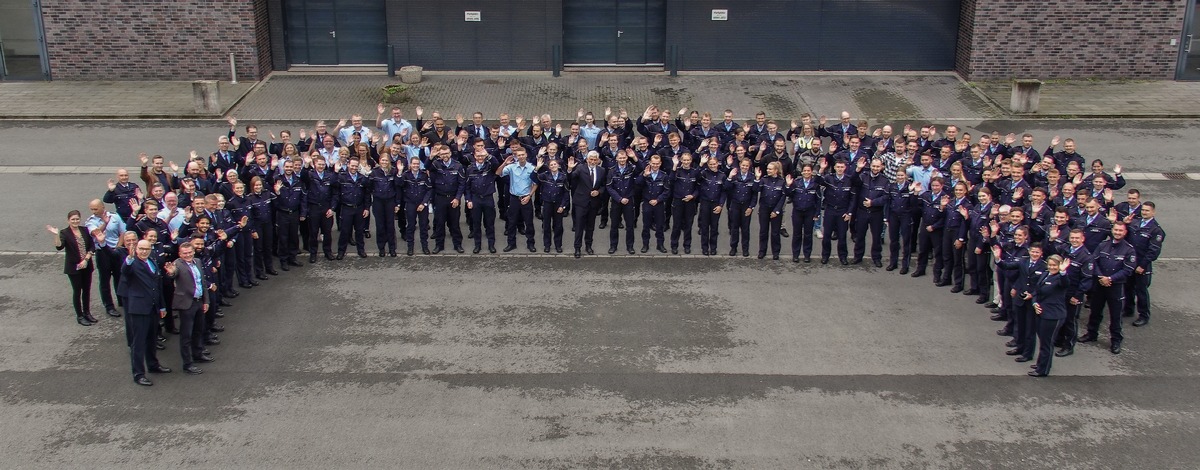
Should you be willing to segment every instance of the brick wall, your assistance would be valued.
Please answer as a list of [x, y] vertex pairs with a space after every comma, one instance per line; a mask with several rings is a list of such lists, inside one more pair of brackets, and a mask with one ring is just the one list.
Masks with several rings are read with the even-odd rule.
[[1168, 42], [1181, 36], [1187, 0], [964, 0], [962, 23], [970, 28], [961, 28], [956, 65], [958, 73], [970, 80], [1018, 78], [1099, 78], [1174, 79], [1180, 46], [1171, 46]]
[[229, 53], [235, 53], [239, 79], [254, 80], [262, 78], [270, 68], [270, 51], [265, 0], [70, 0], [41, 0], [52, 78], [71, 80], [159, 80], [229, 79]]

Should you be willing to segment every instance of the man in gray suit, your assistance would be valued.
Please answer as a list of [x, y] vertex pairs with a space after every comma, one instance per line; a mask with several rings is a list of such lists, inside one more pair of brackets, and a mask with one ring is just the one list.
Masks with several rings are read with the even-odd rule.
[[193, 243], [203, 244], [203, 238], [193, 238], [190, 243], [180, 244], [178, 258], [172, 263], [172, 268], [167, 270], [167, 275], [174, 280], [175, 286], [172, 307], [180, 321], [180, 347], [183, 371], [188, 374], [195, 375], [202, 373], [201, 369], [195, 366], [193, 362], [210, 362], [214, 359], [205, 353], [202, 342], [204, 337], [205, 323], [204, 316], [209, 310], [209, 288], [212, 283], [205, 278], [203, 268], [194, 258], [195, 250]]

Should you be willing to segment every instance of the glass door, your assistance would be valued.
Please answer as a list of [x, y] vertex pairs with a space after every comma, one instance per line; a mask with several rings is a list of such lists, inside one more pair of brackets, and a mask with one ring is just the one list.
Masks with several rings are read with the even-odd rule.
[[1196, 8], [1200, 0], [1190, 0], [1185, 21], [1185, 28], [1182, 40], [1177, 76], [1178, 80], [1200, 80], [1200, 21], [1196, 21]]

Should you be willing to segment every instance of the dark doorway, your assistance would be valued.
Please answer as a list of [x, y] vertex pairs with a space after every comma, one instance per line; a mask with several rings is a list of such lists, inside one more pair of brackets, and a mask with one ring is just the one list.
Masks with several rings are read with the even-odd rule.
[[1196, 10], [1200, 0], [1190, 0], [1185, 20], [1185, 27], [1182, 38], [1181, 50], [1177, 74], [1177, 80], [1200, 80], [1200, 22], [1196, 21]]
[[592, 65], [663, 65], [665, 56], [665, 0], [565, 0], [563, 7], [564, 31], [564, 64], [569, 66]]
[[287, 0], [284, 5], [289, 63], [315, 65], [362, 64], [386, 64], [386, 19], [384, 13], [384, 2], [373, 0]]
[[43, 37], [43, 29], [39, 0], [34, 0], [0, 2], [0, 77], [4, 80], [49, 80], [50, 76]]

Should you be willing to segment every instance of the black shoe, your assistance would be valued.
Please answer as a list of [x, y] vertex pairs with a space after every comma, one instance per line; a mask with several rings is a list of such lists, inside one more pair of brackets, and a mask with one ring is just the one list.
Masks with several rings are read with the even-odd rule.
[[1017, 345], [1017, 343], [1015, 339], [1014, 339], [1005, 343], [1005, 346], [1011, 348], [1016, 347]]
[[798, 256], [793, 256], [792, 261], [794, 263], [799, 263], [800, 261], [800, 257]]
[[883, 264], [881, 260], [874, 260], [873, 263], [876, 268], [882, 268], [883, 266]]
[[153, 384], [149, 379], [143, 376], [134, 377], [134, 382], [139, 385], [144, 386], [152, 386]]
[[338, 260], [343, 260], [345, 256], [345, 254], [343, 253], [338, 253], [335, 259]]
[[730, 250], [729, 255], [730, 256], [732, 257], [737, 255], [737, 251], [736, 248]]
[[560, 247], [555, 247], [555, 252], [558, 253], [562, 253], [563, 251], [564, 250]]
[[364, 233], [364, 238], [369, 239], [371, 238], [371, 235], [369, 230], [365, 230]]
[[1138, 318], [1132, 322], [1132, 326], [1137, 327], [1146, 326], [1149, 322], [1149, 318], [1145, 317], [1140, 317]]
[[214, 324], [211, 328], [210, 326], [210, 331], [215, 332], [223, 332], [226, 330], [225, 329], [222, 325], [218, 325]]
[[1022, 354], [1019, 350], [1014, 348], [1009, 350], [1005, 352], [1005, 355], [1012, 356], [1016, 356]]
[[894, 271], [897, 269], [897, 265], [895, 264], [889, 263], [885, 269], [885, 271], [892, 272], [890, 271]]
[[121, 313], [116, 310], [116, 309], [112, 308], [108, 308], [106, 311], [107, 314], [112, 317], [121, 317]]
[[240, 296], [240, 292], [231, 289], [224, 294], [225, 297], [234, 298]]
[[960, 293], [964, 291], [963, 287], [959, 286], [954, 286], [956, 287], [952, 288], [950, 292], [953, 293]]
[[1035, 377], [1045, 377], [1048, 375], [1046, 374], [1039, 373], [1035, 370], [1032, 370], [1027, 373], [1028, 376]]
[[83, 326], [92, 326], [94, 323], [88, 320], [86, 317], [82, 316], [77, 316], [77, 323]]
[[1065, 357], [1069, 356], [1073, 354], [1073, 348], [1067, 348], [1059, 348], [1055, 353], [1055, 357]]
[[921, 277], [926, 275], [927, 274], [923, 271], [915, 271], [911, 276], [911, 277], [916, 278]]
[[627, 248], [628, 255], [633, 255], [635, 254], [635, 250], [631, 247]]
[[1014, 359], [1014, 362], [1022, 363], [1032, 361], [1032, 357], [1025, 356], [1021, 356]]
[[691, 248], [687, 247], [683, 248], [684, 254], [691, 254]]
[[649, 250], [649, 246], [647, 245], [643, 245], [641, 249], [641, 253], [647, 253]]
[[853, 258], [850, 264], [856, 265], [862, 263], [862, 258]]
[[264, 272], [267, 272], [265, 273], [271, 276], [275, 276], [279, 275], [279, 272], [275, 270], [272, 268], [273, 269], [268, 269]]
[[212, 363], [215, 359], [211, 356], [206, 353], [198, 355], [194, 358], [194, 362], [205, 363]]
[[980, 305], [984, 304], [988, 302], [988, 299], [985, 297], [980, 297], [975, 300], [976, 305], [977, 304], [981, 304]]
[[225, 316], [225, 314], [219, 310], [217, 310], [213, 313], [216, 318], [224, 318]]
[[507, 253], [515, 250], [516, 249], [516, 245], [508, 245], [502, 250]]
[[252, 280], [249, 282], [249, 286], [254, 287], [260, 286], [261, 284], [256, 281]]
[[232, 304], [231, 304], [223, 299], [218, 302], [218, 304], [219, 306], [224, 307], [232, 307]]
[[937, 287], [944, 287], [950, 285], [950, 282], [940, 281], [936, 282], [933, 284]]
[[255, 275], [254, 278], [260, 280], [265, 281], [271, 279], [266, 275], [261, 273]]
[[545, 246], [543, 250], [545, 254], [550, 252], [550, 246]]
[[422, 248], [422, 253], [426, 255], [428, 255], [432, 254], [430, 250], [427, 248]]
[[367, 255], [365, 251], [361, 250], [360, 249], [357, 253], [357, 255], [361, 258], [367, 258]]
[[1122, 349], [1121, 344], [1119, 343], [1113, 343], [1110, 348], [1110, 352], [1115, 355], [1121, 353]]
[[989, 319], [993, 321], [1007, 321], [1007, 316], [1000, 314], [995, 314], [989, 317]]
[[439, 254], [442, 250], [443, 252], [443, 248], [436, 247], [432, 250], [432, 254]]
[[481, 251], [482, 250], [480, 246], [477, 246], [473, 248], [472, 253], [475, 254], [479, 254]]
[[1077, 339], [1078, 343], [1089, 343], [1098, 341], [1096, 336], [1088, 335], [1084, 335], [1082, 336], [1081, 336]]
[[978, 291], [974, 289], [969, 289], [964, 291], [963, 290], [963, 295], [971, 296], [974, 295], [976, 296], [980, 294], [979, 293]]
[[994, 309], [999, 307], [999, 305], [994, 302], [989, 301], [984, 304], [984, 308]]
[[159, 342], [157, 342], [156, 341], [155, 346], [157, 350], [164, 350], [167, 348], [166, 347], [163, 343]]
[[340, 258], [335, 258], [332, 253], [325, 253], [324, 256], [326, 259], [331, 261], [337, 259], [342, 259]]
[[317, 255], [314, 253], [309, 255], [309, 263], [311, 264], [315, 264], [317, 261]]
[[297, 261], [293, 258], [294, 259], [288, 259], [286, 263], [291, 266], [298, 267], [302, 267], [303, 265]]
[[1013, 334], [1012, 330], [1008, 329], [1002, 329], [1004, 328], [997, 330], [996, 333], [999, 336], [1012, 336]]
[[776, 261], [777, 261], [781, 258], [780, 257], [778, 254], [774, 254], [773, 256], [772, 254], [772, 259]]
[[625, 227], [623, 222], [619, 222], [617, 227], [620, 231], [620, 229], [624, 229]]
[[527, 248], [529, 252], [534, 253], [536, 253], [536, 249], [535, 245], [529, 245]]
[[822, 265], [823, 264], [828, 264], [829, 260], [830, 259], [826, 257], [822, 257], [820, 261]]
[[207, 338], [202, 342], [206, 345], [218, 345], [221, 343], [219, 339], [220, 338], [208, 337], [210, 338]]
[[845, 258], [839, 258], [840, 263], [844, 266], [849, 264], [848, 260]]
[[788, 238], [789, 236], [789, 234], [787, 230], [783, 228], [781, 228], [779, 232], [780, 232], [780, 236], [784, 238]]
[[164, 366], [158, 365], [160, 366], [151, 367], [146, 370], [151, 373], [169, 373], [173, 370]]
[[908, 267], [902, 267], [899, 272], [900, 275], [906, 275], [910, 272], [909, 271]]
[[766, 253], [759, 253], [757, 256], [758, 259], [764, 259], [766, 255]]
[[577, 259], [581, 258], [582, 256], [581, 252], [578, 250], [577, 249], [574, 253], [574, 257]]
[[667, 253], [667, 249], [664, 246], [660, 245], [656, 247], [656, 250], [661, 253]]
[[750, 255], [748, 248], [747, 250], [743, 250], [742, 255], [744, 257], [749, 257]]
[[406, 255], [409, 256], [413, 256], [414, 254], [414, 249], [412, 248], [408, 248], [406, 251]]
[[489, 245], [488, 249], [489, 253], [493, 254], [497, 253], [497, 251], [494, 245]]
[[393, 251], [389, 251], [389, 256], [392, 257], [397, 257], [397, 255], [398, 255], [396, 251], [392, 250]]
[[589, 255], [594, 255], [595, 253], [591, 247], [587, 247], [589, 248], [586, 248], [585, 253]]
[[803, 260], [804, 260], [805, 263], [811, 263], [811, 257], [809, 256], [805, 256]]
[[674, 255], [678, 255], [679, 253], [677, 248], [672, 248], [671, 250], [671, 254]]
[[198, 375], [202, 373], [201, 369], [193, 365], [190, 365], [181, 369], [188, 375]]
[[460, 246], [458, 246], [454, 248], [455, 251], [460, 254], [464, 253], [465, 250]]
[[382, 258], [386, 257], [386, 253], [383, 251], [379, 251], [378, 253], [378, 257]]
[[607, 228], [607, 222], [605, 221], [601, 221], [598, 227], [599, 229], [603, 229]]

